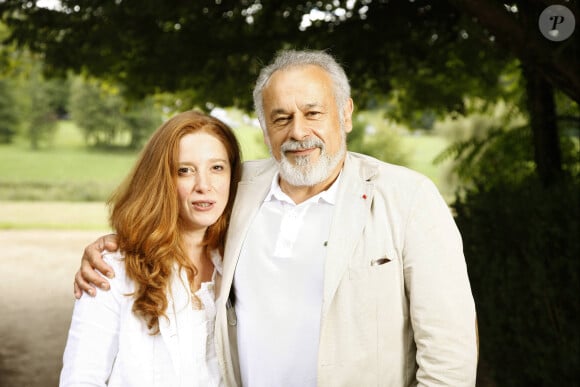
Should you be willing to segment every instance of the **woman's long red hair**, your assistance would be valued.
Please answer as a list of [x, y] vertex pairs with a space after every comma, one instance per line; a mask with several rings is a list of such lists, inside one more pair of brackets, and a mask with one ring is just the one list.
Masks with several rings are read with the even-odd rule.
[[124, 253], [127, 276], [136, 283], [133, 311], [144, 318], [150, 330], [155, 334], [159, 332], [158, 318], [165, 315], [168, 303], [167, 298], [171, 276], [175, 268], [186, 270], [191, 285], [198, 271], [186, 254], [182, 242], [179, 215], [179, 207], [176, 185], [180, 139], [186, 134], [203, 131], [215, 136], [224, 146], [227, 152], [231, 169], [231, 176], [229, 198], [225, 210], [216, 223], [208, 228], [204, 240], [205, 254], [216, 249], [223, 254], [226, 233], [238, 183], [241, 175], [241, 161], [240, 148], [234, 133], [227, 125], [215, 118], [195, 111], [187, 111], [174, 116], [156, 130], [141, 153], [132, 171], [108, 201], [110, 212], [110, 225], [117, 234], [120, 251]]

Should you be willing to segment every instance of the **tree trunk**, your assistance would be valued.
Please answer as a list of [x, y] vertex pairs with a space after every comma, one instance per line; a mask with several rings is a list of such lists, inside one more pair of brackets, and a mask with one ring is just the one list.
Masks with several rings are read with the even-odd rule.
[[523, 67], [523, 72], [526, 82], [527, 102], [530, 124], [533, 136], [534, 154], [537, 172], [544, 185], [549, 186], [558, 180], [562, 174], [562, 164], [553, 87], [541, 74], [535, 67], [527, 65]]

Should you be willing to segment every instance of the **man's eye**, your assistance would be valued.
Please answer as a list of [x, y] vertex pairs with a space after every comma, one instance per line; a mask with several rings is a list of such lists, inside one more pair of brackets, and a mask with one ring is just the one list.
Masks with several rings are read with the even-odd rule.
[[316, 117], [320, 115], [322, 113], [318, 111], [311, 111], [307, 113], [307, 116], [310, 117]]
[[274, 123], [279, 124], [283, 124], [289, 121], [289, 117], [279, 117], [274, 120]]

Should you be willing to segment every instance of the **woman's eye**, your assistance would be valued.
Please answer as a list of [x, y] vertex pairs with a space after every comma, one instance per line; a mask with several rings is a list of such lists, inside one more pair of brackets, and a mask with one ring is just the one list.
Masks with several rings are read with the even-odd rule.
[[190, 167], [182, 167], [178, 168], [178, 174], [181, 175], [188, 175], [194, 173], [194, 169]]
[[226, 168], [222, 165], [216, 165], [212, 168], [217, 171], [221, 171], [225, 169]]

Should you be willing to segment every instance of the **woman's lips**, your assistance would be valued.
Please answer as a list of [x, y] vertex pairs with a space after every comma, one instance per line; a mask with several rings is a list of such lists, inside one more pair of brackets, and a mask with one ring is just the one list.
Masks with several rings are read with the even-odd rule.
[[215, 202], [213, 201], [194, 201], [191, 203], [194, 208], [199, 211], [207, 211], [211, 210], [214, 206]]

